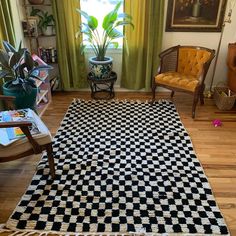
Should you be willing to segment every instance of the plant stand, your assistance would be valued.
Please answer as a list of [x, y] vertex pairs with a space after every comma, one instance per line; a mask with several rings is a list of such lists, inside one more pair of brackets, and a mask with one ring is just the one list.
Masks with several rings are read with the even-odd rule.
[[117, 79], [117, 75], [115, 72], [111, 72], [111, 75], [106, 79], [95, 79], [91, 73], [88, 74], [87, 79], [91, 89], [91, 98], [96, 99], [108, 100], [114, 98], [115, 94], [114, 89], [114, 84]]

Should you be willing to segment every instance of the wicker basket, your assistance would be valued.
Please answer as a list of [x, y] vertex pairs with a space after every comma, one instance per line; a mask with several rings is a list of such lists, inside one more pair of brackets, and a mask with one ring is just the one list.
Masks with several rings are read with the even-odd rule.
[[234, 92], [230, 91], [230, 96], [228, 95], [229, 89], [228, 87], [215, 87], [214, 92], [214, 99], [215, 103], [219, 110], [231, 110], [233, 108], [236, 98], [236, 94]]

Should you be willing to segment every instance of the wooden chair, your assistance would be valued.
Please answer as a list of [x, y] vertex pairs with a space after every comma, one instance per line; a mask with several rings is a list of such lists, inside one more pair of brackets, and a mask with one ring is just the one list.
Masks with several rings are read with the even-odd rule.
[[210, 65], [215, 55], [215, 50], [209, 49], [204, 47], [190, 46], [182, 46], [178, 45], [170, 48], [164, 51], [159, 55], [160, 59], [160, 66], [158, 74], [153, 78], [152, 87], [152, 91], [153, 95], [152, 102], [156, 101], [155, 100], [155, 93], [157, 86], [163, 87], [172, 90], [171, 97], [173, 97], [175, 91], [185, 92], [193, 95], [192, 118], [196, 117], [195, 116], [195, 112], [197, 103], [200, 97], [201, 104], [204, 104], [204, 98], [203, 94], [205, 87], [204, 81]]
[[[39, 134], [31, 135], [29, 128], [32, 124], [32, 123], [28, 121], [8, 122], [0, 122], [0, 128], [20, 127], [20, 128], [26, 137], [17, 140], [13, 142], [8, 145], [2, 145], [0, 142], [0, 162], [6, 162], [11, 161], [31, 155], [41, 153], [46, 149], [48, 158], [50, 173], [53, 180], [55, 176], [55, 171], [53, 153], [52, 144], [52, 140], [50, 132], [38, 116], [34, 112], [35, 116], [36, 122], [40, 127], [40, 131], [43, 131]], [[15, 97], [0, 95], [0, 100], [4, 101], [8, 106], [9, 104], [11, 109], [15, 106], [12, 103]]]

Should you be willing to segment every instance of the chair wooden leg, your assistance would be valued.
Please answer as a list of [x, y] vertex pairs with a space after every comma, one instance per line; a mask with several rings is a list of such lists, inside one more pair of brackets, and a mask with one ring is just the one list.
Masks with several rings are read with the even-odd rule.
[[203, 84], [201, 89], [200, 92], [200, 101], [201, 105], [204, 105], [204, 96], [205, 84]]
[[173, 98], [173, 97], [175, 93], [176, 92], [172, 90], [171, 93], [171, 98]]
[[153, 82], [152, 89], [152, 103], [151, 101], [152, 105], [155, 101], [155, 97], [156, 87], [157, 87], [155, 83], [156, 82]]
[[53, 180], [55, 177], [55, 167], [54, 163], [53, 150], [52, 145], [51, 143], [47, 145], [46, 148], [48, 159], [50, 171], [50, 173]]
[[196, 108], [199, 98], [199, 94], [197, 93], [198, 94], [194, 94], [194, 96], [192, 108], [192, 118], [195, 118], [195, 112]]

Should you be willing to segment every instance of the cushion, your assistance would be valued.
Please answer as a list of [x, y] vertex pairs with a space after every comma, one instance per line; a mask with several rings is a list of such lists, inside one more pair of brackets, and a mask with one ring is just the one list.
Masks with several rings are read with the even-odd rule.
[[[8, 143], [0, 143], [0, 157], [8, 157], [17, 155], [29, 150], [32, 149], [32, 145], [29, 142], [27, 137], [22, 137], [17, 139], [9, 141]], [[32, 135], [34, 139], [39, 145], [43, 145], [51, 142], [52, 138], [50, 133], [48, 129], [42, 121], [35, 113], [35, 112], [30, 109], [28, 109], [32, 120], [33, 120], [37, 127], [40, 133]], [[4, 129], [0, 129], [0, 134], [4, 136]]]
[[181, 73], [182, 74], [193, 75], [191, 76], [199, 77], [202, 72], [203, 66], [204, 63], [207, 62], [211, 55], [211, 53], [205, 50], [196, 49], [192, 48], [184, 47], [183, 48], [179, 48], [178, 65], [177, 72]]
[[196, 76], [181, 74], [183, 73], [173, 72], [165, 72], [167, 73], [162, 73], [155, 76], [155, 82], [160, 84], [183, 89], [189, 91], [194, 92], [196, 88], [199, 83], [199, 81]]

